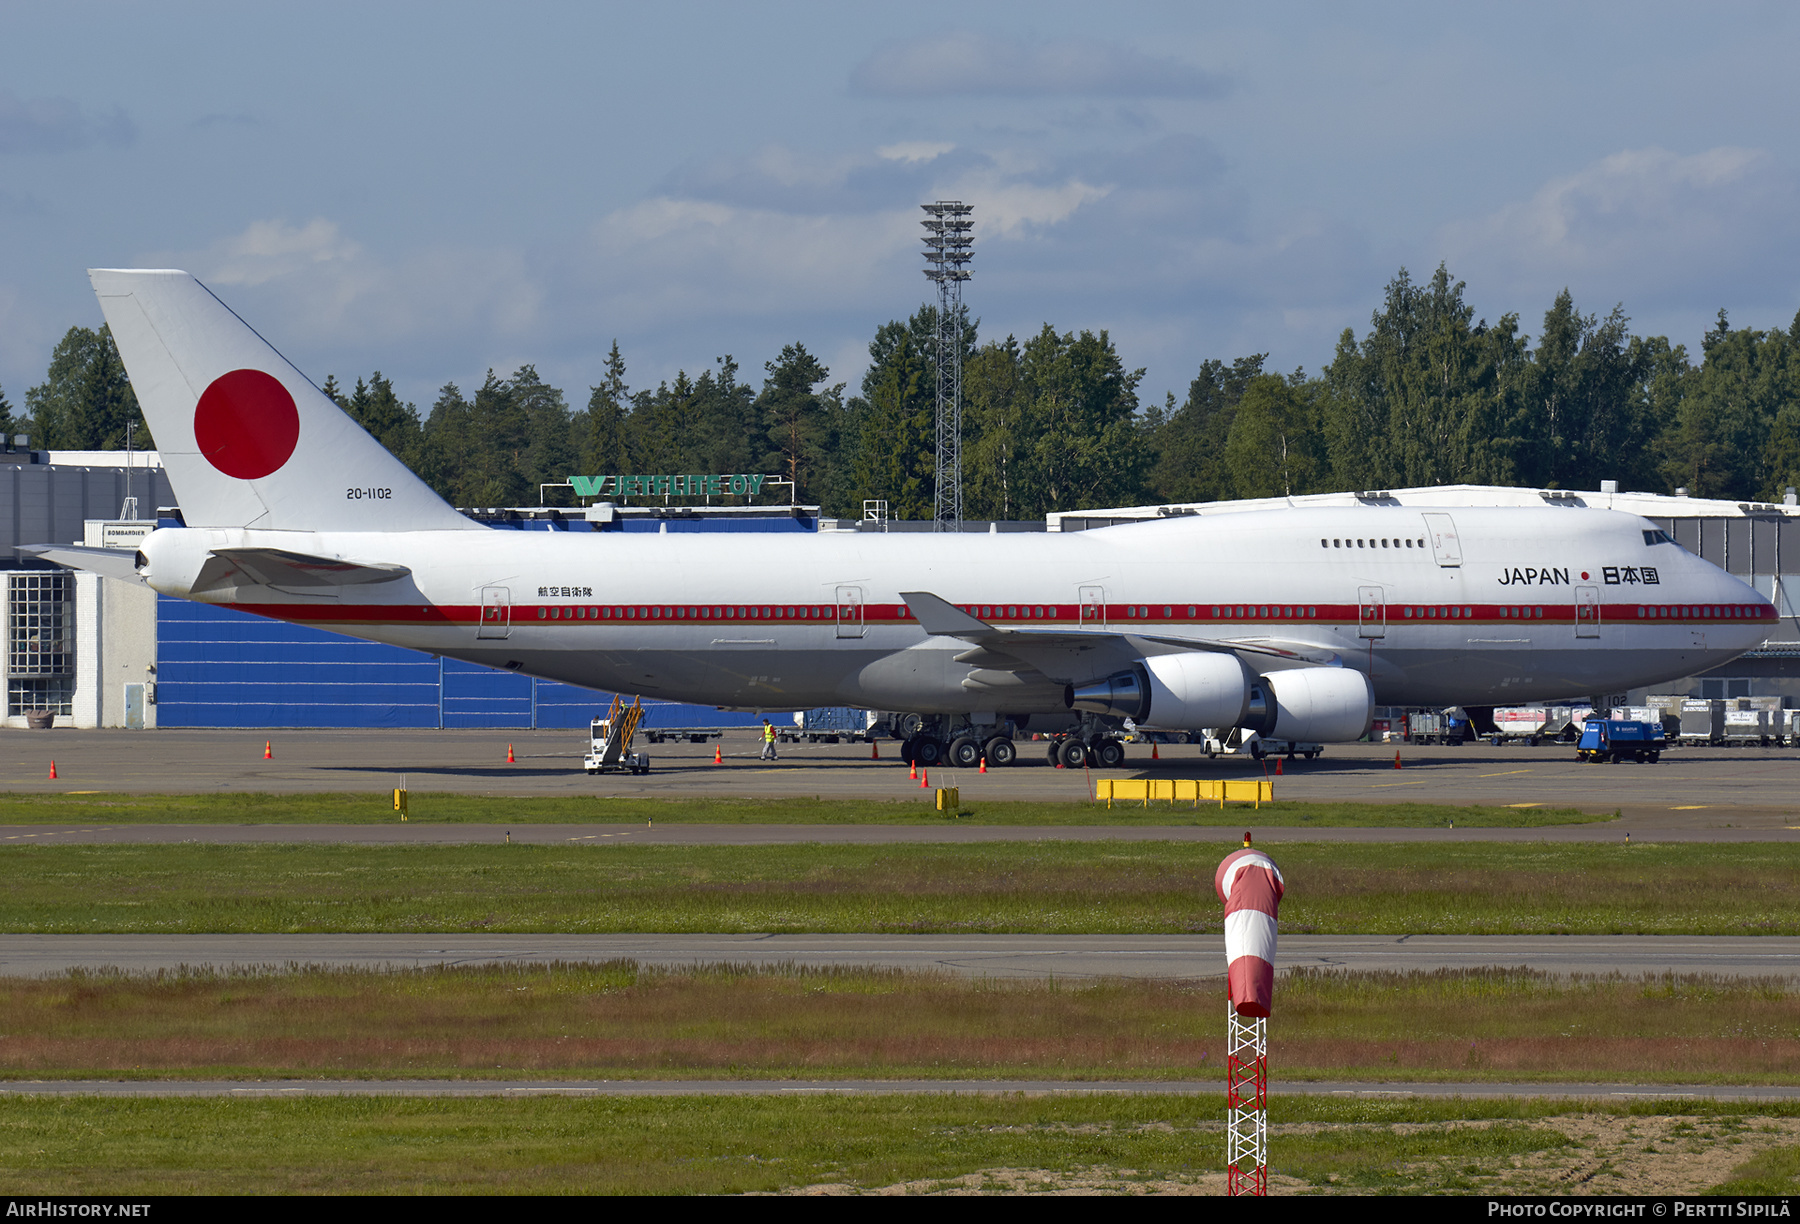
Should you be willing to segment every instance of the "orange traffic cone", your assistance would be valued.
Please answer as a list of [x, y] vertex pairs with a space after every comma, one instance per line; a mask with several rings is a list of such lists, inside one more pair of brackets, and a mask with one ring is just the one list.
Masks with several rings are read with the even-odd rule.
[[920, 784], [922, 789], [929, 789], [929, 779], [928, 768], [921, 776]]
[[1401, 761], [1400, 751], [1396, 751], [1394, 763], [1394, 769], [1399, 770], [1403, 768]]
[[1160, 760], [1157, 742], [1152, 741], [1152, 753], [1151, 760]]
[[879, 754], [878, 741], [871, 740], [871, 760], [880, 760]]
[[918, 768], [915, 760], [911, 765], [909, 777], [915, 781], [918, 777]]
[[516, 763], [514, 752], [513, 745], [509, 742], [506, 761], [509, 763]]
[[50, 768], [48, 776], [49, 780], [57, 780], [58, 775], [55, 763], [53, 759], [50, 764]]
[[272, 759], [272, 741], [266, 741], [264, 759], [267, 760]]
[[1283, 776], [1283, 758], [1278, 758], [1275, 772], [1277, 776]]
[[980, 763], [978, 772], [984, 774], [987, 772], [987, 762], [984, 754], [980, 759]]
[[714, 764], [722, 764], [722, 747], [719, 745], [715, 745], [715, 751]]

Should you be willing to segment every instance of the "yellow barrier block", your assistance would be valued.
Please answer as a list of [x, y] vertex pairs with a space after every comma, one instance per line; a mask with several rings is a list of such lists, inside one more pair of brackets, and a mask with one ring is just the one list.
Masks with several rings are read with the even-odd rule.
[[936, 788], [936, 809], [941, 812], [948, 812], [954, 815], [959, 811], [960, 803], [959, 788]]
[[1094, 800], [1105, 799], [1109, 810], [1115, 801], [1139, 801], [1147, 808], [1152, 801], [1189, 802], [1197, 807], [1200, 801], [1217, 802], [1222, 807], [1228, 802], [1251, 802], [1259, 809], [1261, 801], [1273, 802], [1273, 783], [1268, 779], [1195, 780], [1189, 779], [1141, 779], [1098, 779], [1095, 783]]

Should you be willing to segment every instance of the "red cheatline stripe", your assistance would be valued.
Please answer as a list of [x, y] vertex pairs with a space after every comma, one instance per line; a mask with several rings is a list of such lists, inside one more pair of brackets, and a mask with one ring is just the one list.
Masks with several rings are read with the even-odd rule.
[[[1022, 627], [1049, 625], [1120, 629], [1130, 626], [1243, 626], [1264, 632], [1294, 624], [1343, 625], [1384, 625], [1389, 631], [1417, 625], [1480, 625], [1513, 627], [1586, 621], [1597, 613], [1602, 625], [1665, 623], [1726, 623], [1777, 618], [1770, 605], [1604, 604], [1596, 608], [1548, 604], [1376, 604], [1209, 603], [1204, 605], [1138, 604], [1080, 605], [960, 604], [961, 610], [993, 624]], [[841, 613], [833, 604], [608, 604], [572, 599], [565, 603], [511, 605], [511, 624], [639, 626], [645, 624], [700, 624], [730, 626], [748, 623], [836, 626]], [[233, 603], [222, 606], [284, 620], [323, 624], [435, 624], [480, 622], [485, 610], [479, 605], [372, 604], [352, 605]], [[870, 604], [843, 607], [842, 619], [870, 626], [915, 623], [903, 604]]]

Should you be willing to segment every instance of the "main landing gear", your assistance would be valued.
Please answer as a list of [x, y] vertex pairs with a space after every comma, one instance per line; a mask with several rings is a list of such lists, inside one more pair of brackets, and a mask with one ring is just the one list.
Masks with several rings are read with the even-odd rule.
[[902, 742], [900, 753], [902, 762], [930, 767], [942, 764], [959, 769], [977, 769], [985, 758], [988, 767], [1000, 767], [1013, 764], [1018, 756], [1015, 742], [1006, 734], [996, 734], [985, 737], [965, 728], [946, 743], [931, 732], [922, 731]]
[[1126, 753], [1122, 742], [1107, 735], [1095, 735], [1085, 739], [1072, 736], [1051, 742], [1048, 755], [1051, 762], [1070, 769], [1087, 768], [1117, 769], [1124, 764]]

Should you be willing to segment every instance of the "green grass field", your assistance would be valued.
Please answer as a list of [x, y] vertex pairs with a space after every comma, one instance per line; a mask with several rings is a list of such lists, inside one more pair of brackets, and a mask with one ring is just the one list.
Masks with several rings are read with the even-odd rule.
[[[1004, 802], [969, 804], [954, 818], [935, 811], [931, 792], [919, 791], [916, 797], [892, 801], [688, 799], [667, 800], [586, 796], [550, 799], [414, 792], [409, 795], [409, 821], [440, 824], [687, 823], [746, 824], [942, 824], [951, 821], [995, 826], [1163, 825], [1321, 827], [1533, 827], [1603, 821], [1613, 816], [1560, 808], [1521, 808], [1416, 804], [1302, 803], [1208, 805], [1142, 805], [1074, 802]], [[271, 794], [249, 793], [180, 795], [0, 793], [0, 825], [253, 824], [383, 824], [397, 821], [390, 794]]]
[[[850, 932], [1199, 933], [1219, 931], [1222, 917], [1211, 884], [1221, 850], [1216, 845], [1117, 841], [855, 846], [800, 845], [695, 847], [593, 843], [558, 846], [84, 845], [29, 844], [0, 847], [0, 930], [18, 933], [528, 932]], [[1281, 929], [1293, 933], [1800, 934], [1800, 844], [1469, 844], [1284, 844], [1274, 852], [1288, 882]]]
[[[1223, 1192], [1222, 1096], [811, 1096], [800, 1097], [174, 1099], [0, 1098], [0, 1189], [9, 1194], [607, 1194], [780, 1192], [807, 1189], [930, 1191]], [[1647, 1100], [1624, 1106], [1572, 1106], [1554, 1101], [1425, 1100], [1381, 1101], [1291, 1095], [1271, 1101], [1271, 1184], [1277, 1193], [1425, 1194], [1650, 1192], [1674, 1184], [1694, 1193], [1724, 1181], [1732, 1193], [1794, 1193], [1793, 1107]]]
[[[663, 971], [621, 963], [382, 971], [312, 970], [249, 973], [75, 974], [50, 980], [0, 979], [0, 1077], [166, 1079], [327, 1077], [661, 1079], [667, 1078], [1223, 1080], [1222, 982], [983, 980], [896, 971], [729, 967]], [[1800, 1083], [1800, 1034], [1795, 983], [1669, 978], [1561, 978], [1515, 970], [1403, 974], [1295, 971], [1278, 986], [1281, 1079], [1687, 1083]]]

